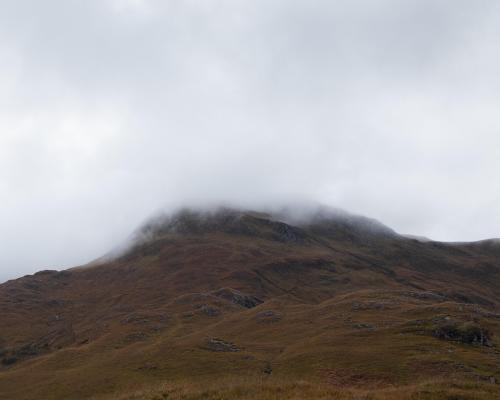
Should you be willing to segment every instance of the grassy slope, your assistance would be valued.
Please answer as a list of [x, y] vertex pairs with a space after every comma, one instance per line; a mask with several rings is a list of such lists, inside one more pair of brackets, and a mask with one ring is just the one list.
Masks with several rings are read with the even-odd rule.
[[[323, 234], [321, 241], [300, 244], [250, 236], [214, 232], [194, 235], [163, 235], [135, 249], [121, 259], [89, 268], [60, 273], [44, 273], [0, 285], [0, 310], [2, 314], [0, 345], [10, 355], [27, 344], [36, 344], [36, 354], [22, 355], [14, 365], [0, 367], [0, 399], [74, 399], [233, 398], [341, 398], [488, 399], [500, 397], [498, 386], [490, 383], [491, 376], [500, 379], [500, 353], [497, 347], [475, 346], [437, 339], [429, 333], [442, 321], [474, 321], [500, 337], [500, 320], [497, 316], [500, 288], [496, 249], [421, 243], [410, 240], [378, 238], [373, 242], [333, 239]], [[231, 288], [265, 300], [254, 308], [246, 308], [217, 295], [220, 288]], [[212, 351], [210, 341], [215, 338], [235, 345], [239, 351]]]

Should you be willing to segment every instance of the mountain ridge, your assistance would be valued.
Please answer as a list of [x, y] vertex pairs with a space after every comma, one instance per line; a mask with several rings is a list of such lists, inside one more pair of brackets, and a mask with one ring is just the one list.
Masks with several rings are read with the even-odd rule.
[[[62, 271], [44, 271], [0, 284], [0, 311], [4, 322], [0, 331], [0, 392], [17, 399], [106, 396], [140, 388], [166, 379], [180, 382], [187, 377], [200, 381], [221, 379], [228, 374], [236, 378], [247, 373], [262, 375], [264, 370], [281, 379], [310, 379], [328, 385], [326, 374], [349, 382], [348, 388], [364, 387], [378, 380], [381, 387], [423, 382], [438, 373], [443, 379], [484, 380], [500, 376], [500, 357], [494, 340], [500, 332], [500, 257], [494, 242], [456, 244], [418, 241], [401, 235], [373, 220], [337, 211], [326, 219], [324, 213], [296, 216], [224, 208], [207, 213], [187, 211], [148, 221], [137, 230], [127, 248], [85, 266]], [[64, 375], [64, 382], [50, 378], [56, 372]], [[353, 370], [365, 377], [356, 383]]]

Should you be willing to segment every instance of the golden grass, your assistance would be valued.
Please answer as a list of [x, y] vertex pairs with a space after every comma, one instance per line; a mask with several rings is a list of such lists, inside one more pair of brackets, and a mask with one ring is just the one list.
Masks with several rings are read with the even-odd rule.
[[[497, 309], [464, 303], [452, 293], [474, 294], [471, 298], [497, 305], [499, 301], [500, 274], [475, 267], [477, 260], [498, 262], [487, 254], [462, 258], [440, 246], [426, 246], [405, 241], [368, 246], [332, 240], [328, 246], [295, 246], [254, 237], [213, 235], [163, 238], [109, 264], [61, 274], [42, 274], [0, 285], [1, 345], [11, 355], [25, 344], [40, 343], [40, 354], [22, 356], [16, 364], [0, 367], [0, 400], [86, 400], [94, 396], [94, 400], [223, 399], [344, 399], [479, 400], [499, 398], [500, 385], [487, 384], [489, 379], [500, 379], [500, 352], [497, 347], [475, 346], [454, 341], [439, 340], [431, 333], [443, 321], [479, 323], [493, 333], [493, 342], [498, 344], [500, 321], [496, 316]], [[213, 295], [214, 291], [228, 287], [265, 300], [260, 306], [249, 309]], [[215, 338], [232, 343], [241, 350], [237, 352], [212, 351], [206, 343]], [[203, 306], [218, 310], [215, 316], [202, 312]], [[263, 318], [269, 311], [280, 318]], [[404, 282], [425, 288], [418, 291]], [[269, 365], [272, 370], [271, 377], [265, 374]]]
[[435, 380], [413, 385], [401, 386], [389, 386], [382, 388], [369, 390], [349, 387], [338, 387], [319, 382], [303, 380], [294, 380], [281, 377], [252, 377], [228, 377], [209, 382], [183, 380], [172, 382], [167, 382], [129, 394], [114, 395], [106, 397], [96, 397], [92, 400], [231, 400], [302, 400], [306, 399], [315, 400], [489, 400], [500, 399], [500, 387], [491, 383], [457, 380]]

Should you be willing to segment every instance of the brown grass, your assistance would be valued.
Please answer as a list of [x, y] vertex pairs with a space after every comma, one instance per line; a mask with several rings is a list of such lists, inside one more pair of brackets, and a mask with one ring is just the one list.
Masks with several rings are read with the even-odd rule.
[[[344, 239], [310, 232], [317, 240], [300, 244], [269, 239], [267, 231], [272, 224], [264, 223], [262, 236], [215, 233], [195, 235], [164, 235], [135, 249], [122, 258], [87, 268], [62, 272], [44, 272], [0, 285], [0, 350], [3, 360], [16, 355], [18, 362], [0, 364], [0, 399], [16, 400], [105, 399], [265, 399], [443, 399], [497, 399], [500, 385], [489, 384], [489, 378], [500, 379], [500, 322], [498, 316], [500, 300], [499, 253], [464, 245], [424, 244], [400, 238]], [[441, 326], [452, 323], [462, 326], [471, 323], [492, 334], [492, 343], [487, 346], [441, 337], [435, 334]], [[263, 301], [252, 309], [216, 294], [229, 288]], [[206, 345], [215, 339], [233, 345], [240, 351], [221, 351]]]
[[301, 400], [305, 399], [318, 400], [482, 400], [500, 399], [500, 389], [495, 385], [483, 382], [465, 382], [461, 380], [435, 380], [417, 384], [396, 387], [390, 386], [383, 388], [367, 390], [367, 389], [337, 387], [320, 382], [301, 380], [293, 380], [281, 377], [277, 378], [250, 377], [241, 377], [223, 378], [210, 382], [196, 382], [187, 380], [172, 382], [167, 382], [132, 393], [93, 398], [93, 400], [228, 400]]

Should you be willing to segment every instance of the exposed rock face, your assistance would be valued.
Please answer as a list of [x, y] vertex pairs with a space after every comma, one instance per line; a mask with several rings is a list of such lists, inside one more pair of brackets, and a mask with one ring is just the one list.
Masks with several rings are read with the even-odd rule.
[[223, 288], [211, 293], [215, 296], [231, 302], [232, 303], [247, 308], [251, 308], [255, 307], [263, 302], [262, 300], [256, 297], [249, 295], [243, 293], [233, 289], [229, 288]]
[[201, 313], [207, 316], [211, 317], [215, 317], [221, 314], [220, 310], [218, 308], [207, 305], [201, 305], [198, 309]]
[[236, 352], [240, 351], [240, 349], [232, 343], [224, 341], [224, 340], [216, 338], [211, 338], [207, 340], [206, 347], [208, 350], [216, 352]]
[[483, 346], [492, 346], [491, 337], [491, 333], [485, 328], [474, 322], [468, 322], [461, 324], [451, 321], [447, 321], [433, 330], [433, 335], [440, 339], [460, 342], [466, 344], [471, 344]]

